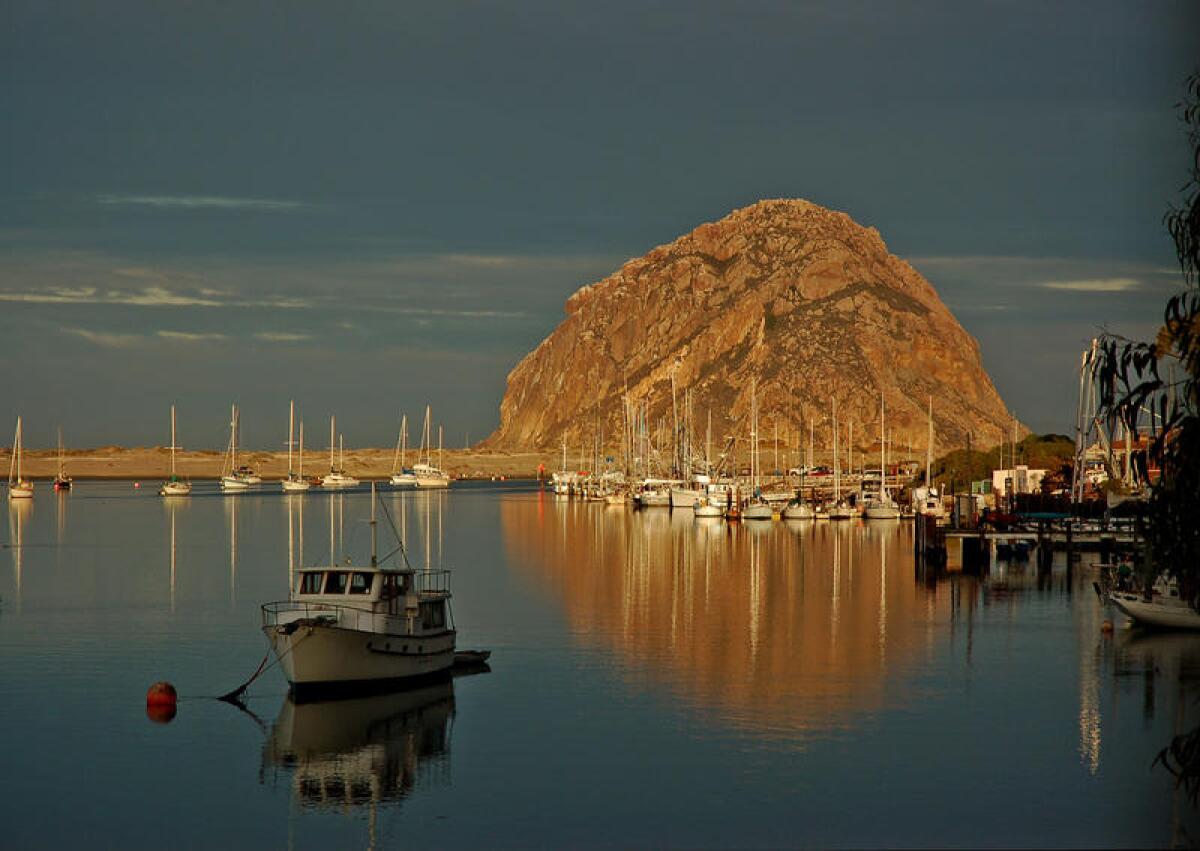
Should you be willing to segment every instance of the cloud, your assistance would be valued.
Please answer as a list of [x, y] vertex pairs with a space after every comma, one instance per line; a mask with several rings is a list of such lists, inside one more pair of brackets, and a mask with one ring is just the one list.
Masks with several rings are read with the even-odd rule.
[[214, 196], [176, 195], [140, 195], [102, 194], [94, 197], [96, 203], [107, 206], [149, 207], [157, 209], [207, 210], [257, 211], [270, 212], [291, 212], [313, 206], [305, 202], [287, 200]]
[[185, 332], [165, 330], [160, 330], [156, 332], [156, 336], [160, 338], [172, 341], [185, 342], [198, 342], [224, 340], [228, 338], [225, 334], [213, 332], [208, 333]]
[[295, 342], [299, 342], [311, 339], [311, 334], [289, 332], [259, 332], [252, 335], [257, 339], [268, 342], [277, 342], [282, 343]]
[[108, 348], [125, 348], [137, 345], [145, 340], [143, 336], [135, 334], [128, 334], [97, 332], [79, 328], [61, 328], [62, 333], [74, 335], [98, 346]]
[[158, 286], [153, 286], [135, 290], [118, 290], [112, 289], [102, 292], [94, 287], [66, 288], [52, 288], [37, 292], [0, 292], [0, 301], [31, 303], [70, 304], [100, 304], [143, 307], [194, 307], [217, 308], [225, 307], [250, 308], [306, 309], [312, 307], [312, 302], [300, 298], [270, 296], [251, 300], [223, 299], [221, 292], [207, 288], [199, 290], [194, 294], [185, 293]]
[[1141, 288], [1138, 279], [1128, 278], [1097, 278], [1095, 279], [1087, 279], [1043, 282], [1041, 286], [1046, 289], [1088, 292], [1127, 292]]

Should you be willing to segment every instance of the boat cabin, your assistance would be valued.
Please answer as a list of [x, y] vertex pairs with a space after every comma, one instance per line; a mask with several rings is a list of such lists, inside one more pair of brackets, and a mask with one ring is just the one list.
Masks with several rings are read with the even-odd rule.
[[424, 631], [446, 629], [448, 622], [448, 570], [415, 571], [411, 570], [393, 570], [347, 564], [327, 567], [300, 569], [291, 601], [313, 610], [341, 608], [351, 608], [374, 614], [404, 618]]

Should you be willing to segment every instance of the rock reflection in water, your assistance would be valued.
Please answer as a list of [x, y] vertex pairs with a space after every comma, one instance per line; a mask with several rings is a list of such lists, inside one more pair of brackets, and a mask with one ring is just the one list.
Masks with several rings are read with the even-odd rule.
[[913, 579], [911, 528], [897, 523], [864, 524], [804, 523], [738, 524], [697, 522], [688, 511], [607, 511], [594, 505], [547, 500], [537, 508], [514, 501], [501, 505], [504, 537], [513, 562], [532, 570], [560, 597], [576, 637], [583, 643], [610, 647], [639, 688], [667, 688], [701, 710], [762, 735], [798, 741], [855, 724], [853, 716], [912, 698], [904, 683], [937, 650], [927, 623], [952, 618], [952, 596], [924, 586]]
[[276, 780], [280, 775], [289, 776], [294, 800], [305, 807], [341, 809], [400, 801], [421, 781], [448, 782], [449, 744], [454, 713], [453, 683], [443, 683], [436, 686], [362, 698], [297, 704], [286, 698], [265, 745], [263, 756], [264, 775]]

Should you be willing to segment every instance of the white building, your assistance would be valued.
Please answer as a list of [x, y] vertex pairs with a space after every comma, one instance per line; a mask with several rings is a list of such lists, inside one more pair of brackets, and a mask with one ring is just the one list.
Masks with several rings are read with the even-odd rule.
[[1047, 473], [1046, 469], [1031, 469], [1026, 465], [1017, 465], [1015, 469], [1008, 469], [994, 470], [992, 476], [992, 488], [994, 492], [1003, 495], [1010, 493], [1022, 494], [1037, 493], [1041, 491], [1041, 483]]

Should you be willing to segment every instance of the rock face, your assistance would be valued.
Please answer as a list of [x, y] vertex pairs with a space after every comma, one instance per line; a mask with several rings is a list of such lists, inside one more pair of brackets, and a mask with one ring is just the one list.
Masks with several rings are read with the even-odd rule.
[[710, 410], [714, 443], [732, 434], [747, 438], [752, 378], [756, 380], [761, 439], [771, 440], [776, 425], [784, 445], [808, 444], [809, 423], [814, 423], [818, 450], [830, 444], [830, 403], [836, 399], [842, 438], [853, 421], [856, 448], [878, 447], [880, 393], [893, 446], [925, 448], [928, 398], [932, 395], [937, 450], [965, 445], [969, 432], [976, 446], [991, 444], [1011, 434], [1012, 419], [981, 363], [978, 348], [919, 272], [889, 252], [876, 229], [859, 226], [846, 215], [802, 200], [769, 200], [739, 210], [627, 263], [603, 281], [579, 289], [566, 303], [567, 318], [510, 372], [498, 429], [484, 443], [496, 449], [551, 449], [565, 438], [573, 456], [602, 429], [606, 446], [620, 446], [626, 391], [634, 406], [647, 405], [650, 425], [672, 417], [671, 379], [680, 395], [691, 390], [694, 424], [701, 440]]

